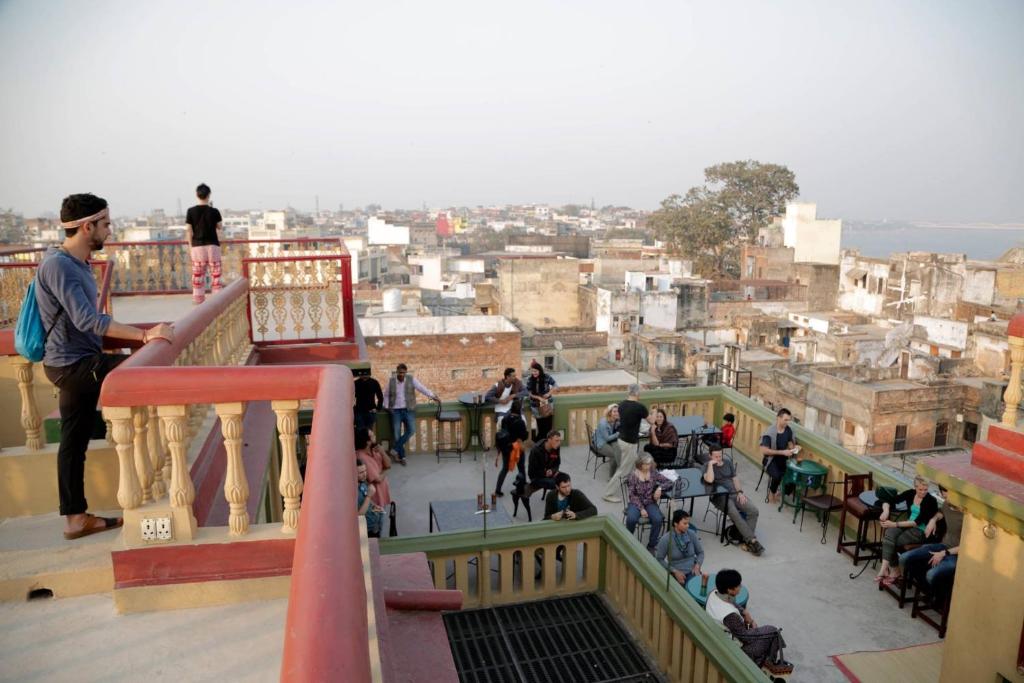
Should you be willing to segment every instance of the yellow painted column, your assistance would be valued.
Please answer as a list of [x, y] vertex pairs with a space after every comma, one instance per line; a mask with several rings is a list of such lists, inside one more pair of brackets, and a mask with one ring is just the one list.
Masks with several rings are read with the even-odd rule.
[[297, 529], [299, 517], [300, 499], [303, 488], [297, 461], [297, 416], [299, 401], [294, 400], [272, 401], [272, 407], [277, 417], [277, 425], [281, 450], [282, 461], [279, 485], [279, 491], [284, 499], [284, 507], [282, 533], [294, 533]]
[[176, 540], [190, 540], [195, 537], [197, 526], [192, 507], [195, 496], [195, 490], [189, 474], [186, 454], [187, 448], [187, 423], [188, 407], [184, 405], [158, 406], [158, 414], [164, 426], [171, 462], [171, 476], [168, 494], [174, 525], [174, 532]]
[[119, 465], [119, 483], [117, 495], [117, 499], [122, 508], [126, 510], [137, 508], [142, 503], [142, 491], [138, 478], [133, 455], [133, 409], [129, 407], [112, 407], [103, 409], [104, 418], [109, 421], [110, 426], [109, 433], [113, 440], [118, 457]]
[[250, 521], [247, 509], [249, 494], [249, 487], [245, 473], [242, 455], [242, 419], [244, 411], [244, 404], [240, 403], [216, 404], [215, 409], [221, 421], [221, 427], [227, 458], [227, 464], [224, 488], [225, 497], [229, 504], [229, 526], [231, 535], [243, 535], [247, 533]]
[[148, 408], [144, 406], [132, 407], [133, 425], [133, 451], [135, 466], [142, 494], [142, 504], [153, 501], [152, 487], [154, 479], [154, 473], [148, 450]]
[[41, 420], [33, 389], [34, 377], [34, 364], [20, 355], [9, 357], [9, 362], [15, 367], [17, 378], [17, 384], [21, 399], [21, 424], [25, 432], [26, 440], [26, 448], [33, 451], [41, 449], [43, 445], [41, 434]]
[[1011, 371], [1008, 385], [1004, 394], [1005, 410], [1002, 419], [1002, 425], [1015, 428], [1018, 408], [1022, 398], [1022, 371], [1024, 371], [1024, 338], [1020, 337], [1009, 336], [1008, 341], [1010, 349], [1011, 363]]

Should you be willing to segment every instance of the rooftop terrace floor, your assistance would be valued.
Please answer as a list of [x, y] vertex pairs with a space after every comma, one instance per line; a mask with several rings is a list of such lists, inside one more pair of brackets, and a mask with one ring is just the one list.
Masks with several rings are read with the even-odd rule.
[[[802, 534], [792, 522], [792, 509], [780, 513], [763, 502], [764, 484], [754, 500], [759, 507], [758, 537], [767, 549], [763, 556], [755, 557], [734, 546], [722, 546], [714, 534], [701, 534], [706, 555], [705, 566], [711, 572], [724, 568], [739, 569], [751, 594], [750, 611], [757, 623], [783, 627], [787, 658], [796, 665], [792, 682], [844, 683], [848, 680], [835, 666], [829, 656], [857, 651], [894, 649], [938, 640], [936, 632], [918, 620], [911, 619], [909, 604], [901, 612], [892, 598], [874, 585], [871, 566], [856, 580], [849, 579], [853, 566], [848, 556], [835, 553], [836, 527], [830, 528], [826, 545], [820, 544], [821, 530], [811, 512], [806, 516]], [[430, 500], [472, 499], [482, 490], [482, 475], [486, 471], [488, 498], [497, 473], [493, 451], [475, 462], [471, 454], [461, 462], [443, 459], [439, 465], [433, 455], [412, 455], [407, 467], [396, 466], [390, 474], [391, 494], [398, 505], [398, 531], [401, 536], [428, 534], [428, 504]], [[581, 489], [597, 506], [600, 513], [622, 519], [622, 506], [601, 500], [608, 478], [608, 466], [601, 467], [595, 481], [592, 470], [583, 472], [587, 450], [582, 447], [562, 448], [562, 469], [572, 475], [574, 487]], [[737, 453], [741, 481], [746, 491], [753, 492], [760, 469]], [[703, 521], [706, 499], [698, 499], [693, 510], [697, 526], [707, 529], [714, 528], [713, 515]], [[512, 513], [511, 474], [499, 503]], [[542, 518], [542, 502], [534, 495], [532, 505], [535, 520]], [[525, 513], [521, 507], [515, 524], [527, 524]]]
[[[117, 616], [110, 594], [83, 597], [0, 604], [0, 652], [4, 652], [0, 681], [119, 680], [276, 680], [279, 671], [286, 600], [217, 607]], [[809, 514], [802, 533], [791, 523], [792, 511], [777, 512], [758, 500], [761, 513], [757, 534], [767, 550], [759, 559], [735, 547], [722, 547], [714, 535], [702, 534], [706, 554], [705, 567], [712, 572], [726, 567], [739, 569], [751, 594], [750, 610], [758, 623], [782, 626], [787, 643], [786, 656], [797, 666], [792, 682], [846, 682], [829, 656], [857, 651], [890, 649], [937, 641], [936, 631], [909, 616], [909, 606], [900, 611], [891, 597], [876, 590], [869, 567], [859, 579], [850, 581], [851, 561], [835, 552], [836, 529], [831, 528], [827, 545], [820, 545], [820, 529]], [[398, 532], [403, 536], [428, 534], [428, 501], [473, 498], [482, 488], [482, 474], [486, 472], [488, 493], [496, 475], [493, 450], [480, 459], [443, 460], [439, 465], [432, 455], [411, 455], [408, 467], [395, 466], [390, 475], [392, 496], [398, 503]], [[584, 472], [585, 448], [563, 448], [563, 468], [603, 513], [621, 519], [621, 507], [601, 500], [608, 473], [603, 466], [594, 480], [591, 471]], [[759, 469], [739, 456], [741, 482], [752, 492]], [[696, 501], [695, 522], [703, 528], [713, 528], [713, 518], [703, 521], [706, 502]], [[505, 481], [506, 496], [499, 501], [511, 514], [510, 480]], [[55, 516], [42, 522], [58, 535], [59, 519]], [[534, 495], [535, 520], [541, 517], [540, 497]], [[516, 524], [526, 524], [525, 512], [521, 509]]]

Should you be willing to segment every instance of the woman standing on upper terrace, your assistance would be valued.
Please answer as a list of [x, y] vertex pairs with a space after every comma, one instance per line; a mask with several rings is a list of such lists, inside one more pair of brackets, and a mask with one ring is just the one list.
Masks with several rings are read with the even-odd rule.
[[531, 406], [535, 420], [535, 428], [532, 438], [535, 442], [543, 438], [551, 431], [553, 422], [553, 391], [557, 385], [556, 381], [534, 360], [530, 366], [530, 376], [527, 382], [527, 390], [530, 396]]

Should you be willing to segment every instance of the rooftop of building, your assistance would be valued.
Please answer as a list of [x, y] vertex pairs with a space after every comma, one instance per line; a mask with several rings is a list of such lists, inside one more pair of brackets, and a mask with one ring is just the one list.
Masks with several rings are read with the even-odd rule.
[[442, 316], [359, 319], [359, 325], [365, 337], [425, 335], [507, 333], [517, 333], [521, 331], [511, 322], [502, 316], [469, 315], [461, 316]]

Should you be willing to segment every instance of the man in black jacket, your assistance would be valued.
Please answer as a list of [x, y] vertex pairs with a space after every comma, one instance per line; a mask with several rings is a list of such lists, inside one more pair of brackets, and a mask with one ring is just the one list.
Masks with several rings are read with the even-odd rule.
[[369, 368], [354, 370], [354, 392], [355, 396], [354, 419], [356, 429], [361, 428], [376, 431], [376, 413], [383, 408], [383, 395], [381, 386], [378, 381], [371, 376]]
[[571, 481], [569, 474], [564, 472], [558, 472], [554, 478], [557, 493], [546, 497], [544, 518], [557, 521], [564, 519], [571, 520], [588, 518], [597, 515], [596, 507], [583, 492], [572, 488]]
[[555, 477], [560, 469], [560, 447], [562, 439], [559, 431], [553, 429], [548, 435], [546, 439], [534, 445], [530, 453], [528, 465], [528, 473], [531, 485], [535, 487], [550, 490], [555, 488]]

